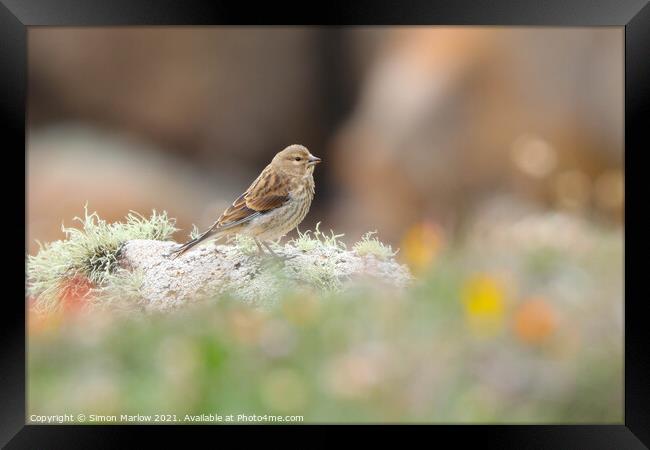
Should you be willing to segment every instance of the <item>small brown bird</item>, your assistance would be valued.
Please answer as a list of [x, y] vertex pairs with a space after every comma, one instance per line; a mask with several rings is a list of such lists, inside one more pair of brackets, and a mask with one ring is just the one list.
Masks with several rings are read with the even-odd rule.
[[211, 237], [218, 239], [230, 235], [243, 234], [254, 238], [260, 252], [264, 254], [260, 241], [271, 253], [275, 254], [266, 241], [278, 239], [286, 234], [303, 221], [310, 207], [315, 191], [313, 175], [315, 165], [322, 161], [314, 156], [303, 145], [292, 145], [279, 152], [244, 193], [233, 202], [210, 228], [198, 237], [183, 244], [172, 252], [177, 257], [201, 242]]

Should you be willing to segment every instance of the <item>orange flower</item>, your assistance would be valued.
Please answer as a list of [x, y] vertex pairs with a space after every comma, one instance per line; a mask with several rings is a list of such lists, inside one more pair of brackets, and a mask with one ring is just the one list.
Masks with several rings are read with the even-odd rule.
[[402, 256], [411, 269], [417, 273], [421, 273], [429, 267], [434, 262], [442, 247], [443, 241], [443, 234], [440, 226], [432, 222], [422, 222], [412, 226], [406, 233], [402, 239], [401, 246]]
[[557, 327], [558, 323], [558, 317], [556, 312], [553, 307], [542, 298], [535, 298], [527, 301], [520, 306], [515, 313], [514, 318], [514, 329], [515, 333], [520, 340], [529, 344], [539, 344], [545, 341], [553, 334]]
[[61, 289], [60, 300], [65, 312], [76, 312], [83, 308], [87, 301], [93, 287], [93, 283], [86, 277], [82, 275], [76, 275], [73, 277], [64, 281]]

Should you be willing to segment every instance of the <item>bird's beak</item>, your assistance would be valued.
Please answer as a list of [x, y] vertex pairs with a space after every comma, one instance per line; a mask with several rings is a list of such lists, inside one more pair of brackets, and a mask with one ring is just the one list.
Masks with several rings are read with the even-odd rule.
[[315, 165], [321, 162], [321, 159], [318, 157], [311, 155], [310, 155], [308, 159], [308, 165]]

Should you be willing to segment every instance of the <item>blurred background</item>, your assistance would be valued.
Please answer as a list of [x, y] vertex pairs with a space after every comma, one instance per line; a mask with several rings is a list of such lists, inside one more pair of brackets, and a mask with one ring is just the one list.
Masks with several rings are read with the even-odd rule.
[[46, 28], [29, 30], [29, 65], [28, 238], [30, 254], [36, 250], [34, 239], [48, 241], [62, 237], [60, 224], [80, 214], [84, 203], [110, 221], [121, 219], [130, 208], [146, 214], [153, 208], [167, 210], [183, 230], [176, 238], [184, 240], [193, 223], [205, 228], [247, 186], [277, 151], [292, 143], [302, 143], [326, 161], [316, 171], [317, 193], [313, 209], [302, 227], [311, 228], [317, 221], [355, 238], [369, 229], [378, 229], [382, 238], [396, 245], [411, 224], [427, 219], [437, 222], [451, 236], [456, 236], [481, 207], [498, 198], [546, 209], [561, 209], [607, 223], [621, 223], [623, 200], [622, 164], [623, 160], [623, 35], [621, 29], [515, 28], [276, 28]]
[[[209, 387], [218, 404], [279, 406], [279, 411], [307, 411], [322, 421], [335, 416], [350, 400], [363, 402], [348, 419], [516, 420], [579, 421], [622, 421], [623, 129], [623, 30], [619, 28], [359, 27], [37, 28], [29, 30], [28, 169], [28, 253], [36, 253], [40, 242], [62, 239], [61, 225], [82, 214], [84, 204], [109, 221], [120, 220], [130, 211], [166, 210], [182, 229], [175, 240], [185, 240], [193, 223], [204, 229], [245, 189], [278, 150], [300, 142], [325, 161], [315, 172], [317, 197], [301, 229], [333, 229], [351, 244], [368, 230], [378, 230], [380, 239], [401, 250], [397, 257], [428, 285], [421, 297], [447, 299], [428, 312], [442, 318], [449, 328], [433, 326], [424, 334], [417, 334], [428, 315], [404, 322], [403, 335], [383, 346], [353, 335], [345, 352], [326, 339], [314, 346], [333, 357], [328, 366], [333, 378], [321, 385], [306, 375], [316, 363], [297, 353], [274, 379], [238, 377], [250, 366], [210, 366], [212, 351], [200, 338], [161, 343], [161, 354], [193, 355], [191, 376], [210, 380], [216, 371], [235, 383], [260, 383], [262, 395], [255, 400]], [[106, 376], [105, 360], [74, 346], [83, 331], [67, 331], [32, 347], [32, 411], [55, 411], [65, 404], [84, 409], [88, 397], [64, 394], [84, 382], [110, 393], [114, 409], [158, 408], [155, 391], [132, 398], [145, 387], [128, 378]], [[376, 379], [376, 364], [410, 368], [407, 392], [396, 390]], [[290, 390], [298, 384], [302, 403], [292, 409], [268, 385]], [[186, 397], [173, 404], [180, 410], [207, 411], [215, 404]], [[141, 354], [156, 353], [152, 343], [165, 327], [178, 331], [178, 323], [165, 323], [153, 329]], [[411, 351], [404, 345], [425, 339], [449, 342]], [[419, 359], [433, 355], [450, 366], [441, 372]], [[136, 370], [125, 353], [108, 364]], [[367, 310], [357, 316], [322, 315], [328, 319], [362, 320]], [[93, 349], [115, 348], [115, 341], [108, 337]], [[432, 412], [421, 400], [435, 397], [439, 402]], [[63, 354], [80, 358], [61, 369]], [[398, 355], [402, 362], [386, 362], [385, 355]], [[79, 374], [80, 360], [93, 376]], [[155, 360], [140, 375], [157, 370]], [[276, 366], [276, 356], [271, 355], [268, 370]]]

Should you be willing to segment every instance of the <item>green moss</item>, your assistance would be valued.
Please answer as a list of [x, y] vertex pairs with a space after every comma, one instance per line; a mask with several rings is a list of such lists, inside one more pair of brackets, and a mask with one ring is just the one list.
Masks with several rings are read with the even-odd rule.
[[372, 237], [377, 234], [376, 230], [365, 234], [361, 239], [361, 240], [354, 244], [353, 249], [359, 256], [363, 256], [372, 255], [380, 259], [385, 260], [392, 258], [397, 254], [397, 251], [393, 251], [390, 245], [386, 245], [381, 242], [375, 237]]
[[87, 279], [94, 288], [100, 288], [106, 285], [113, 274], [117, 271], [119, 252], [124, 242], [134, 239], [167, 240], [176, 231], [174, 219], [169, 219], [166, 212], [158, 213], [154, 210], [149, 219], [133, 211], [126, 216], [125, 221], [110, 224], [103, 220], [94, 212], [89, 214], [86, 205], [83, 218], [75, 217], [75, 221], [81, 224], [80, 228], [61, 227], [67, 238], [44, 245], [39, 242], [40, 249], [35, 256], [29, 255], [27, 259], [27, 278], [28, 294], [34, 299], [36, 308], [42, 310], [56, 309], [66, 282], [74, 278]]

